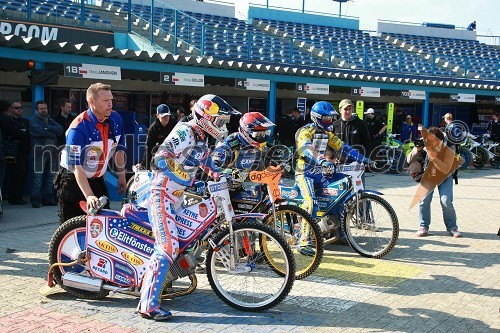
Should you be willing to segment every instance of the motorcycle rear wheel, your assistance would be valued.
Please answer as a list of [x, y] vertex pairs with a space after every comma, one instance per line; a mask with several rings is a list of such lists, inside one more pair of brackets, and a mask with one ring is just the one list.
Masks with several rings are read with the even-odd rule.
[[381, 258], [386, 255], [393, 249], [397, 242], [399, 235], [399, 224], [396, 213], [390, 204], [384, 199], [377, 195], [369, 193], [361, 193], [359, 196], [359, 210], [357, 209], [355, 197], [346, 204], [346, 211], [343, 215], [342, 222], [342, 227], [347, 241], [354, 251], [363, 256], [373, 258]]
[[[213, 240], [216, 245], [215, 251], [211, 246], [208, 250], [206, 262], [207, 268], [207, 278], [212, 288], [219, 298], [232, 307], [239, 310], [256, 312], [265, 310], [273, 307], [280, 303], [289, 293], [295, 280], [295, 266], [292, 251], [284, 239], [276, 231], [265, 225], [254, 222], [242, 222], [233, 225], [234, 242], [230, 240], [229, 229], [222, 230]], [[229, 250], [231, 245], [235, 248], [235, 264], [244, 269], [237, 271], [232, 271], [224, 265], [229, 260], [230, 254]], [[282, 268], [285, 274], [280, 274], [273, 268], [278, 265]]]
[[[321, 229], [308, 212], [298, 206], [290, 205], [282, 205], [277, 207], [276, 212], [276, 226], [274, 222], [272, 211], [264, 218], [264, 223], [277, 231], [280, 235], [284, 236], [294, 255], [295, 264], [296, 270], [295, 277], [298, 281], [312, 274], [317, 269], [321, 262], [324, 253], [323, 240]], [[301, 253], [299, 247], [302, 236], [303, 229], [307, 232], [307, 236], [308, 246], [315, 253], [309, 255]], [[285, 274], [278, 265], [276, 268], [281, 274]], [[285, 225], [283, 233], [281, 231], [281, 225]], [[302, 222], [307, 226], [302, 229]]]
[[473, 161], [474, 167], [477, 168], [481, 168], [487, 163], [489, 159], [489, 155], [487, 150], [483, 147], [481, 146], [477, 146], [473, 148], [472, 147], [471, 152], [476, 155]]
[[[82, 215], [68, 220], [58, 227], [51, 239], [48, 252], [49, 256], [49, 265], [56, 263], [68, 263], [76, 260], [79, 254], [86, 249], [85, 238], [86, 240], [86, 216]], [[54, 279], [62, 288], [70, 294], [77, 297], [87, 299], [102, 299], [108, 295], [110, 291], [93, 292], [67, 287], [63, 283], [62, 277], [64, 273], [69, 272], [80, 273], [84, 272], [84, 266], [77, 264], [72, 266], [66, 267], [61, 266], [55, 267], [53, 271]]]

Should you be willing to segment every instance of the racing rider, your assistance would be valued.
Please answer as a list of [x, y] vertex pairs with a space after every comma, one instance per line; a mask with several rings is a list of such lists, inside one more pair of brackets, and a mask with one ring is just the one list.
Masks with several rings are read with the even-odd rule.
[[224, 173], [230, 173], [231, 185], [232, 190], [240, 188], [251, 170], [261, 169], [261, 162], [265, 160], [265, 166], [268, 167], [269, 158], [278, 157], [277, 154], [281, 158], [289, 155], [289, 150], [284, 146], [273, 146], [272, 151], [267, 144], [271, 134], [271, 128], [275, 126], [269, 119], [258, 112], [250, 112], [245, 114], [240, 118], [238, 132], [233, 133], [228, 136], [225, 141], [218, 144], [215, 149], [213, 159], [214, 165], [225, 168]]
[[[335, 167], [333, 163], [325, 158], [325, 153], [328, 147], [340, 152], [343, 157], [363, 163], [370, 163], [370, 160], [366, 158], [355, 149], [348, 145], [343, 143], [333, 132], [333, 118], [339, 114], [330, 103], [325, 101], [321, 101], [314, 104], [310, 113], [312, 122], [300, 128], [296, 133], [297, 153], [297, 161], [295, 175], [295, 181], [299, 188], [304, 199], [303, 203], [301, 207], [312, 214], [313, 218], [316, 219], [317, 209], [317, 203], [314, 189], [316, 184], [320, 184], [325, 177], [330, 178], [334, 176], [335, 171]], [[314, 250], [305, 243], [308, 240], [301, 240], [300, 249], [301, 253], [305, 254], [314, 255]], [[307, 235], [309, 230], [302, 230], [302, 234]], [[305, 223], [301, 228], [306, 228]]]
[[175, 221], [175, 210], [182, 201], [183, 191], [194, 182], [196, 173], [199, 168], [209, 168], [208, 158], [209, 154], [208, 135], [222, 142], [228, 135], [226, 125], [230, 119], [230, 115], [239, 113], [219, 96], [209, 94], [201, 97], [193, 108], [193, 119], [185, 123], [179, 123], [165, 139], [152, 159], [153, 178], [149, 190], [149, 218], [155, 239], [154, 251], [151, 257], [150, 264], [143, 277], [141, 292], [141, 297], [138, 307], [138, 311], [143, 317], [160, 321], [169, 319], [173, 314], [161, 308], [161, 294], [169, 267], [175, 260], [179, 249], [178, 232]]

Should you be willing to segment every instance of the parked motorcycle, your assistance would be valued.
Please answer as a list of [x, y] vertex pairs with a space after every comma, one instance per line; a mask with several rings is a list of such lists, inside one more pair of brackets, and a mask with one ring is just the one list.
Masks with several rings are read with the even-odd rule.
[[[191, 293], [196, 289], [197, 281], [195, 270], [197, 260], [203, 251], [207, 251], [206, 265], [208, 282], [219, 298], [234, 308], [247, 311], [263, 311], [278, 304], [289, 294], [295, 279], [295, 266], [291, 250], [284, 238], [271, 228], [260, 223], [248, 221], [234, 223], [239, 219], [248, 218], [247, 214], [235, 215], [230, 200], [227, 182], [225, 178], [215, 182], [209, 181], [205, 188], [210, 195], [184, 192], [185, 199], [175, 216], [179, 239], [179, 254], [167, 273], [167, 281], [172, 282], [184, 278], [189, 279], [189, 286], [173, 292], [167, 288], [162, 291], [162, 298], [170, 298]], [[94, 216], [90, 215], [73, 218], [65, 222], [55, 232], [49, 245], [49, 260], [48, 287], [58, 284], [69, 293], [77, 297], [92, 299], [103, 298], [111, 292], [125, 293], [139, 297], [142, 280], [154, 248], [154, 240], [146, 209], [130, 204], [124, 204], [121, 211], [102, 209]]]
[[[254, 221], [261, 222], [277, 230], [287, 241], [294, 255], [296, 271], [296, 279], [302, 279], [312, 274], [320, 264], [324, 253], [323, 240], [320, 228], [308, 212], [293, 204], [287, 202], [281, 198], [278, 184], [285, 170], [281, 168], [276, 168], [265, 171], [257, 171], [247, 172], [229, 169], [224, 171], [224, 177], [228, 179], [228, 185], [239, 183], [243, 185], [233, 187], [230, 193], [232, 205], [236, 214], [245, 214], [241, 221]], [[148, 189], [151, 177], [151, 171], [135, 169], [135, 176], [129, 180], [126, 193], [126, 200], [143, 207], [147, 207]], [[306, 238], [309, 250], [306, 254], [305, 249], [300, 248], [300, 240]], [[308, 228], [303, 230], [300, 226], [307, 223]], [[199, 191], [195, 185], [191, 190], [195, 192]], [[247, 179], [254, 183], [244, 183]], [[307, 234], [302, 231], [307, 229]], [[273, 191], [277, 195], [272, 195]]]
[[[397, 216], [391, 205], [381, 197], [382, 193], [376, 191], [364, 189], [361, 177], [365, 169], [364, 164], [353, 162], [349, 164], [339, 165], [336, 172], [333, 176], [325, 178], [324, 182], [315, 191], [318, 207], [317, 219], [323, 235], [325, 244], [333, 243], [339, 239], [339, 228], [341, 227], [348, 243], [356, 252], [365, 257], [380, 258], [388, 254], [396, 245], [399, 234], [399, 224]], [[300, 203], [303, 199], [299, 187], [296, 185], [292, 187], [281, 186], [281, 192], [284, 199]]]
[[482, 138], [471, 134], [472, 133], [467, 133], [464, 140], [463, 145], [469, 149], [472, 154], [473, 159], [472, 162], [475, 168], [481, 168], [488, 163], [493, 154], [492, 153], [490, 157], [490, 154], [487, 149], [482, 146], [481, 143]]

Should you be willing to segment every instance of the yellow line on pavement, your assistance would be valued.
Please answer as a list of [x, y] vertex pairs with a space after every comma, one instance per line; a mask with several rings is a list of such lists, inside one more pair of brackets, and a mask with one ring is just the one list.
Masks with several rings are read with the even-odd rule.
[[412, 265], [381, 259], [374, 259], [362, 257], [351, 257], [344, 255], [336, 255], [325, 252], [322, 262], [314, 275], [338, 279], [347, 281], [387, 287], [395, 286], [410, 278], [422, 272], [420, 268]]

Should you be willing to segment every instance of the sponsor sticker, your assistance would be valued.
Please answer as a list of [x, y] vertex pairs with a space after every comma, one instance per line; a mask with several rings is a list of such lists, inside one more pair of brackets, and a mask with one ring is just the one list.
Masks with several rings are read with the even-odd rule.
[[95, 242], [98, 247], [102, 250], [109, 253], [117, 253], [118, 251], [118, 249], [113, 244], [108, 241], [102, 240], [98, 240]]
[[144, 263], [143, 260], [134, 254], [127, 252], [125, 252], [125, 251], [121, 253], [122, 257], [130, 263], [135, 266], [141, 265]]

